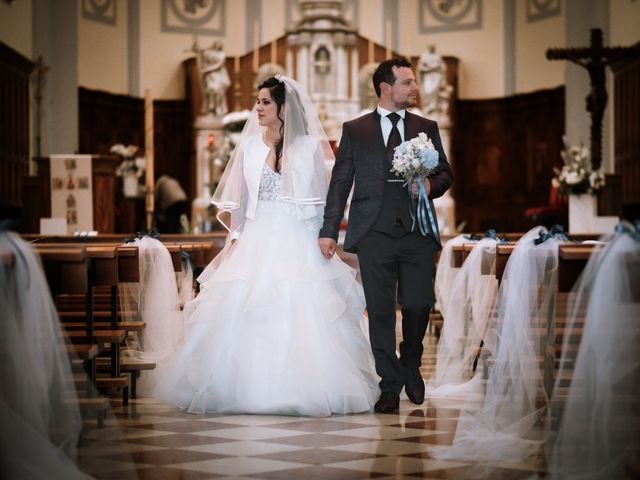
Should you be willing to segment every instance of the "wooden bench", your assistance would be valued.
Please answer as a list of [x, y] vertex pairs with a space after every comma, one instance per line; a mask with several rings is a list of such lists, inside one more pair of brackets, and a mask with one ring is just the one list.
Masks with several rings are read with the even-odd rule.
[[[82, 248], [86, 257], [88, 276], [84, 277], [79, 270], [74, 273], [88, 280], [83, 293], [74, 291], [56, 292], [54, 299], [63, 327], [69, 317], [75, 320], [75, 325], [80, 324], [80, 328], [65, 330], [64, 334], [66, 341], [73, 345], [98, 345], [98, 354], [103, 350], [102, 345], [109, 344], [109, 349], [104, 351], [110, 355], [110, 369], [108, 377], [97, 376], [95, 357], [86, 360], [90, 362], [90, 377], [98, 389], [104, 391], [118, 390], [122, 392], [123, 404], [128, 405], [129, 377], [121, 375], [120, 366], [120, 344], [126, 336], [126, 330], [117, 328], [116, 311], [118, 276], [118, 267], [116, 246], [54, 246], [43, 244], [36, 244], [37, 251], [46, 256], [47, 252], [54, 250], [71, 252]], [[109, 294], [109, 328], [96, 329], [94, 324], [95, 308], [93, 290], [98, 287], [108, 288]], [[83, 356], [95, 350], [91, 348], [72, 346], [68, 349], [77, 349]], [[77, 278], [72, 274], [66, 274], [57, 280], [63, 284]]]
[[[582, 322], [575, 323], [571, 329], [566, 326], [567, 315], [573, 308], [569, 294], [587, 263], [594, 249], [594, 245], [576, 245], [566, 244], [559, 246], [558, 261], [558, 284], [554, 318], [550, 318], [545, 356], [545, 385], [548, 395], [551, 396], [557, 377], [560, 359], [563, 352], [565, 337], [569, 336], [572, 340], [564, 349], [565, 357], [568, 362], [578, 354], [580, 340], [582, 335]], [[568, 386], [571, 377], [562, 379], [562, 384]]]
[[95, 380], [95, 357], [99, 352], [99, 347], [96, 343], [91, 341], [93, 333], [93, 303], [91, 299], [91, 290], [93, 282], [93, 265], [91, 259], [87, 256], [85, 247], [60, 248], [56, 247], [40, 247], [36, 249], [42, 261], [45, 273], [55, 304], [58, 296], [66, 294], [84, 294], [89, 300], [84, 303], [84, 314], [86, 319], [85, 330], [82, 334], [88, 345], [80, 347], [68, 346], [67, 351], [71, 354], [76, 352], [83, 357], [86, 364], [87, 372], [91, 380]]

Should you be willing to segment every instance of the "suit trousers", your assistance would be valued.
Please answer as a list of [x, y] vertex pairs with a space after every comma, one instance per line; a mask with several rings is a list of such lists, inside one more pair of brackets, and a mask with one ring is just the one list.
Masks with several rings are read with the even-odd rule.
[[[431, 236], [422, 237], [417, 231], [409, 232], [401, 225], [395, 225], [391, 233], [370, 230], [358, 243], [357, 252], [368, 311], [370, 339], [378, 374], [381, 378], [380, 387], [382, 392], [400, 393], [405, 383], [413, 383], [422, 379], [419, 370], [423, 349], [423, 340], [427, 327], [430, 310], [434, 302], [434, 255], [437, 250], [437, 245]], [[400, 344], [400, 359], [396, 353], [396, 304], [400, 305], [402, 316], [402, 340]]]

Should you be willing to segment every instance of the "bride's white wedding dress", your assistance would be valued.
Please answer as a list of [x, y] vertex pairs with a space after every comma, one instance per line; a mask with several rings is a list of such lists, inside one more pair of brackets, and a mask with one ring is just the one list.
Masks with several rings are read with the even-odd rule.
[[204, 270], [200, 294], [185, 307], [186, 331], [185, 344], [167, 369], [155, 392], [157, 398], [193, 412], [223, 412], [325, 416], [335, 413], [351, 413], [371, 410], [378, 395], [378, 378], [375, 373], [369, 342], [365, 334], [364, 297], [361, 285], [355, 280], [355, 271], [336, 257], [327, 261], [320, 253], [317, 238], [317, 225], [296, 219], [293, 204], [277, 201], [282, 178], [265, 163], [262, 170], [255, 218], [246, 220], [242, 234], [227, 258], [214, 269]]

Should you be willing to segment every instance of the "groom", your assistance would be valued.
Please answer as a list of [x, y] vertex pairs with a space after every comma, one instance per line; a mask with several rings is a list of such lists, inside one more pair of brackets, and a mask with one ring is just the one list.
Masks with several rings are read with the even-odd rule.
[[[427, 236], [421, 235], [412, 218], [412, 200], [403, 181], [390, 172], [393, 149], [403, 141], [412, 139], [425, 131], [440, 156], [437, 173], [413, 182], [412, 189], [417, 192], [417, 181], [423, 181], [434, 216], [432, 199], [442, 196], [452, 183], [452, 173], [443, 150], [436, 122], [410, 113], [405, 109], [415, 106], [418, 87], [409, 61], [402, 57], [383, 61], [373, 74], [373, 83], [379, 102], [377, 110], [345, 123], [328, 192], [323, 225], [319, 235], [320, 250], [327, 259], [335, 253], [339, 229], [347, 199], [355, 179], [355, 186], [350, 208], [349, 223], [343, 250], [357, 253], [368, 311], [370, 339], [380, 383], [381, 395], [374, 407], [376, 412], [390, 413], [399, 411], [399, 395], [403, 387], [412, 403], [421, 404], [424, 399], [424, 383], [419, 371], [423, 349], [422, 343], [434, 297], [434, 255], [440, 247], [439, 234], [429, 227]], [[403, 339], [400, 345], [400, 359], [396, 354], [396, 302], [401, 306]]]

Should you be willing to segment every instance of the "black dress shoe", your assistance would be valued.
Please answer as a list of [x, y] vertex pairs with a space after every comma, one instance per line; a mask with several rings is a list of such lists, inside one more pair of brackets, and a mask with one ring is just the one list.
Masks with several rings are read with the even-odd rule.
[[414, 404], [419, 405], [423, 403], [425, 396], [425, 387], [424, 382], [421, 378], [419, 381], [408, 384], [408, 382], [405, 386], [405, 390], [408, 397]]
[[392, 392], [382, 392], [381, 396], [376, 403], [373, 410], [377, 413], [399, 413], [399, 394]]

